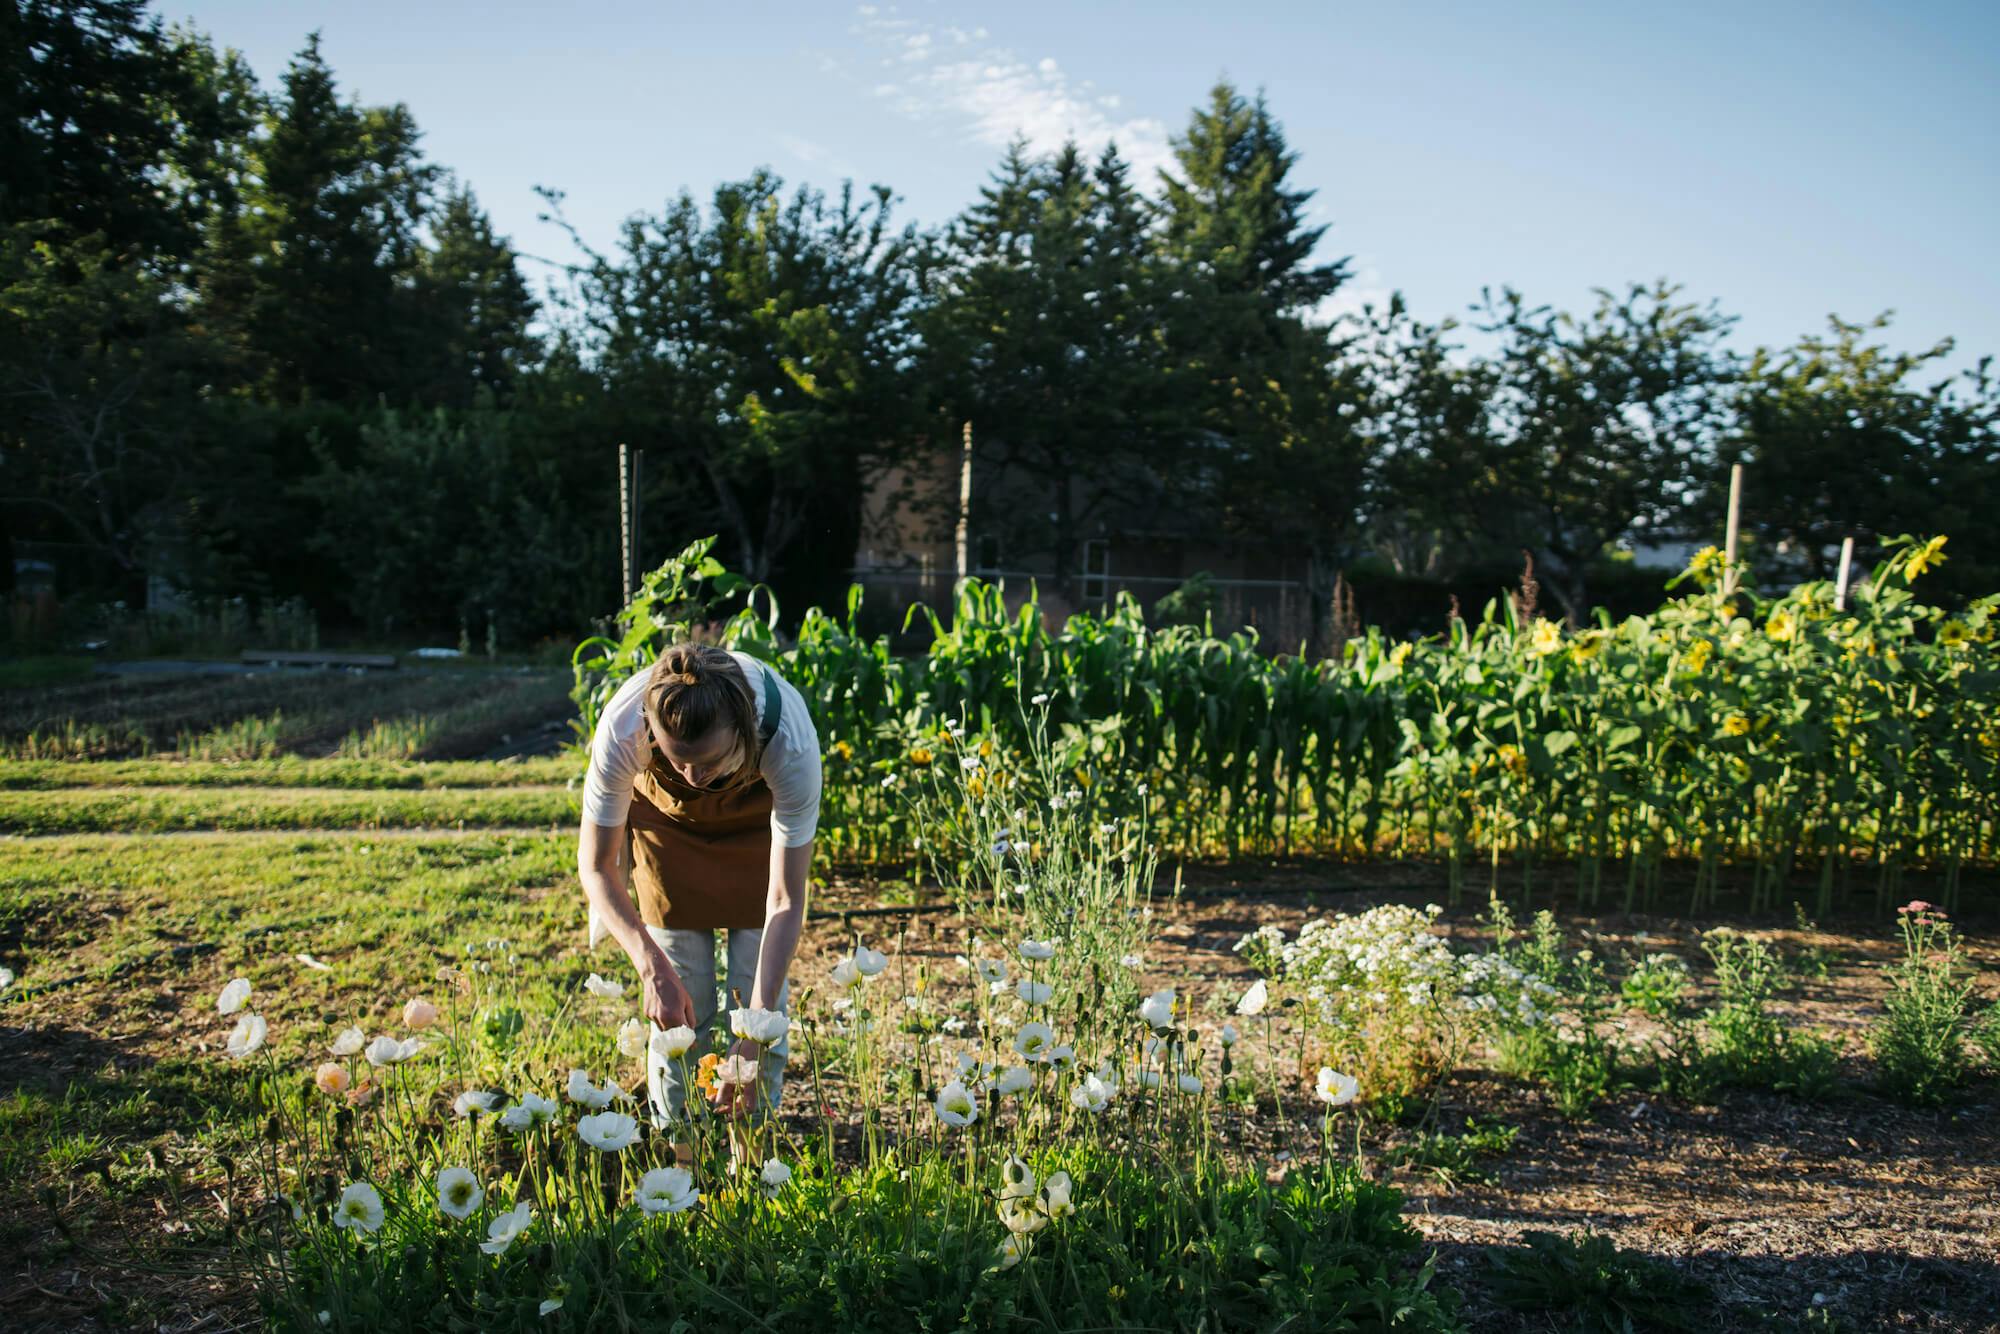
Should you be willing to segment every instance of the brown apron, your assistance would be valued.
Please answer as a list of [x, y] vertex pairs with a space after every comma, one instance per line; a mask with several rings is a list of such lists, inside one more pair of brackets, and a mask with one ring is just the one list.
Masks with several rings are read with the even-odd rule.
[[[670, 929], [712, 930], [763, 927], [770, 871], [772, 794], [761, 775], [721, 788], [696, 788], [686, 783], [655, 753], [649, 767], [635, 780], [634, 797], [627, 819], [631, 842], [632, 879], [644, 923]], [[759, 730], [764, 746], [776, 733], [781, 707], [778, 684], [762, 666], [766, 699]]]

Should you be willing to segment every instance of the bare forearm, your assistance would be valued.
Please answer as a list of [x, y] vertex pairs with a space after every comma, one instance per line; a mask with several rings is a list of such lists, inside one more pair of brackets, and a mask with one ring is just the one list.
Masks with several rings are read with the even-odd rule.
[[812, 844], [792, 848], [774, 847], [772, 853], [771, 879], [756, 978], [750, 1004], [757, 1008], [774, 1008], [797, 948], [806, 911], [807, 877], [811, 862]]
[[587, 901], [600, 920], [642, 973], [652, 955], [659, 951], [638, 915], [627, 888], [626, 874], [616, 850], [622, 839], [622, 834], [617, 840], [603, 839], [598, 848], [587, 850], [579, 857], [579, 876]]

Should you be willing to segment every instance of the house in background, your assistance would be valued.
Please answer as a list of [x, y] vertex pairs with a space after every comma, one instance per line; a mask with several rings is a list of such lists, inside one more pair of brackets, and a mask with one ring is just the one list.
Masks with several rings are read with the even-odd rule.
[[1159, 602], [1205, 572], [1214, 624], [1222, 632], [1249, 625], [1274, 649], [1294, 649], [1308, 636], [1311, 624], [1304, 553], [1225, 536], [1211, 519], [1177, 504], [1147, 478], [1133, 478], [1127, 492], [1109, 500], [1070, 492], [1075, 531], [1066, 554], [1059, 549], [1055, 496], [1008, 469], [968, 431], [964, 439], [880, 471], [864, 489], [859, 536], [852, 575], [872, 605], [893, 607], [898, 625], [907, 607], [920, 602], [942, 613], [949, 607], [956, 580], [967, 575], [1004, 585], [1007, 604], [1018, 608], [1033, 585], [1046, 621], [1055, 626], [1075, 610], [1102, 611], [1127, 592], [1152, 614]]

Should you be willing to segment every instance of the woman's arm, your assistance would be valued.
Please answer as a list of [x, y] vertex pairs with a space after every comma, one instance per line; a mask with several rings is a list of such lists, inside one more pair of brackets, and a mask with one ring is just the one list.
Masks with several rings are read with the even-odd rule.
[[774, 1009], [800, 939], [807, 900], [807, 883], [814, 845], [810, 841], [798, 847], [782, 847], [773, 839], [769, 886], [758, 968], [750, 1003], [753, 1008]]
[[625, 826], [607, 827], [584, 819], [579, 834], [578, 871], [587, 901], [630, 958], [641, 981], [643, 1013], [658, 1027], [694, 1026], [692, 1000], [660, 947], [653, 939], [636, 913], [627, 888], [622, 858], [626, 835]]

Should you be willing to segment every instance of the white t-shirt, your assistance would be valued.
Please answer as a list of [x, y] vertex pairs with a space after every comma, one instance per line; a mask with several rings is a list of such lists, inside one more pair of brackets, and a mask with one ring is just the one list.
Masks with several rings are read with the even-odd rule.
[[[763, 751], [760, 771], [775, 800], [770, 823], [775, 843], [796, 848], [814, 839], [822, 785], [821, 759], [816, 731], [802, 696], [788, 681], [749, 655], [731, 652], [752, 687], [758, 720], [765, 716], [767, 682], [780, 691], [781, 715], [778, 730]], [[625, 824], [637, 778], [651, 763], [651, 747], [643, 717], [643, 697], [651, 668], [636, 674], [616, 692], [602, 713], [593, 738], [582, 800], [583, 819], [602, 827], [615, 828]]]

